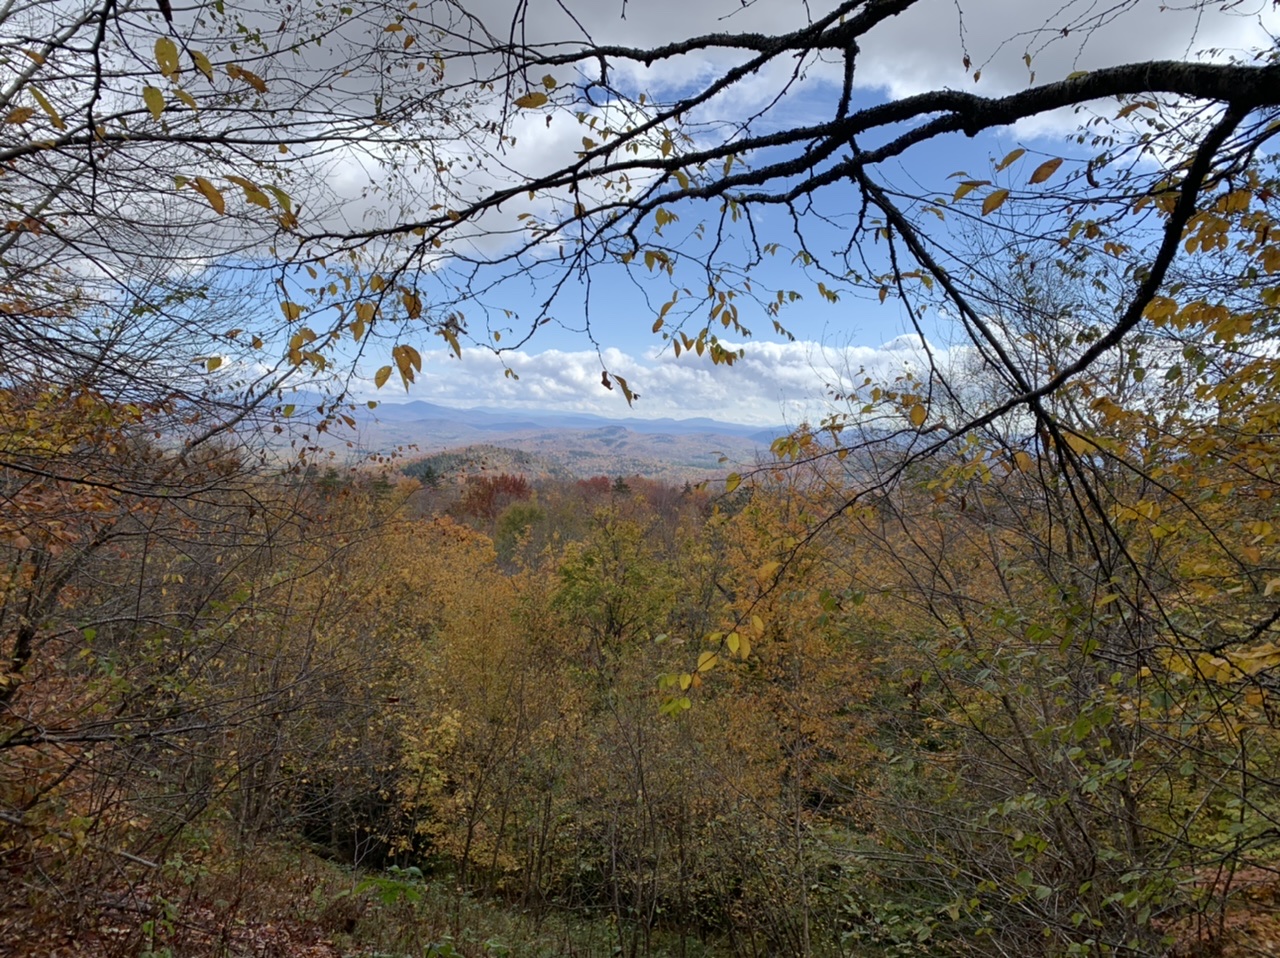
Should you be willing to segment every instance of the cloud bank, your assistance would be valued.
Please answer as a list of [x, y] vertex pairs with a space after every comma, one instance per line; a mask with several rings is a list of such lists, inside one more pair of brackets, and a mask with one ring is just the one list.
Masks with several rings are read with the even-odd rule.
[[[389, 403], [421, 399], [448, 406], [581, 412], [623, 419], [711, 417], [723, 421], [768, 426], [818, 420], [834, 409], [830, 396], [867, 376], [883, 382], [923, 368], [927, 362], [919, 337], [901, 336], [877, 346], [833, 346], [811, 341], [743, 343], [744, 357], [731, 366], [712, 366], [707, 360], [686, 354], [677, 360], [669, 351], [633, 355], [617, 349], [569, 351], [515, 352], [499, 356], [473, 348], [458, 359], [445, 349], [423, 352], [423, 372], [406, 393], [394, 380], [379, 391], [368, 378], [353, 383], [355, 397]], [[640, 397], [630, 410], [618, 389], [607, 390], [600, 381], [602, 370], [625, 377]], [[947, 351], [933, 349], [935, 361], [946, 363]]]

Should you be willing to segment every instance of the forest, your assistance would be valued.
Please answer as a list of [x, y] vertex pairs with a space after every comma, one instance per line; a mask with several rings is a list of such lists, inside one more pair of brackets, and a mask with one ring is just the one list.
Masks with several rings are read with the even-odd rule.
[[[1062, 4], [1024, 32], [994, 0], [731, 1], [705, 23], [658, 0], [608, 10], [584, 2], [14, 0], [0, 8], [0, 956], [148, 958], [407, 956], [618, 958], [1277, 955], [1280, 941], [1280, 554], [1280, 175], [1280, 65], [1275, 2]], [[632, 311], [660, 354], [718, 375], [750, 362], [751, 327], [785, 342], [810, 310], [891, 312], [920, 349], [913, 364], [831, 370], [822, 408], [747, 461], [699, 482], [451, 469], [406, 449], [363, 450], [357, 421], [401, 389], [431, 387], [431, 356], [490, 355], [511, 382], [524, 344], [569, 329], [595, 349], [599, 392], [640, 408], [662, 385], [621, 368], [609, 340], [623, 335], [592, 284], [631, 291]], [[959, 79], [922, 72], [918, 90], [876, 72], [905, 51], [937, 41]], [[1172, 58], [1131, 56], [1147, 22], [1186, 25]]]

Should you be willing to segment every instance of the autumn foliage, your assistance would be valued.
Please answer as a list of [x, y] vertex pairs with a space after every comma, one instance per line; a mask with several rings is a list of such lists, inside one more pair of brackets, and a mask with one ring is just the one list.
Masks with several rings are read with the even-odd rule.
[[[996, 57], [1024, 43], [1025, 88], [980, 87], [960, 4], [959, 35], [966, 85], [904, 95], [863, 84], [865, 55], [925, 0], [838, 0], [771, 35], [725, 27], [649, 47], [594, 42], [571, 12], [572, 41], [544, 33], [530, 4], [486, 27], [475, 4], [455, 3], [7, 4], [0, 11], [0, 57], [10, 68], [0, 131], [0, 952], [36, 956], [420, 955], [794, 956], [1177, 956], [1275, 954], [1280, 842], [1280, 226], [1280, 50], [1260, 8], [1261, 49], [1132, 63], [1036, 77], [1055, 43], [1097, 47], [1134, 3], [1061, 5], [1029, 34], [988, 39]], [[426, 349], [508, 351], [549, 323], [579, 328], [600, 359], [600, 387], [630, 406], [642, 385], [617, 375], [592, 303], [625, 287], [670, 358], [731, 367], [757, 320], [785, 339], [787, 311], [812, 302], [894, 309], [920, 351], [899, 369], [831, 371], [827, 413], [704, 483], [673, 486], [634, 475], [552, 480], [514, 474], [445, 476], [428, 462], [414, 480], [362, 448], [355, 394], [422, 382]], [[1009, 148], [932, 183], [920, 147], [995, 140], [1070, 107], [1090, 113], [1066, 149]], [[514, 133], [529, 123], [570, 146], [524, 166]], [[634, 82], [702, 57], [676, 86]], [[1190, 0], [1195, 22], [1242, 6]], [[925, 340], [934, 322], [957, 333], [947, 353]], [[522, 314], [496, 301], [509, 294], [540, 302]]]

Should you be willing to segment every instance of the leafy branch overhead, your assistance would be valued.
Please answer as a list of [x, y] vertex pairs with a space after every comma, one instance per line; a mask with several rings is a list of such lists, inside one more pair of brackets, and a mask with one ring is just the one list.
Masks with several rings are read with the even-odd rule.
[[[452, 261], [485, 290], [524, 269], [577, 271], [622, 268], [669, 281], [674, 295], [654, 321], [654, 329], [676, 354], [687, 351], [729, 364], [740, 354], [720, 341], [716, 330], [749, 335], [746, 303], [780, 330], [797, 290], [762, 291], [749, 277], [754, 265], [790, 251], [794, 263], [820, 278], [818, 295], [838, 301], [840, 289], [880, 296], [915, 276], [935, 295], [916, 299], [965, 316], [977, 348], [1003, 366], [1019, 403], [1034, 412], [1037, 397], [1062, 387], [1071, 374], [1034, 384], [983, 330], [964, 291], [965, 275], [975, 266], [954, 248], [955, 230], [977, 215], [997, 241], [1103, 245], [1121, 257], [1133, 284], [1126, 310], [1076, 372], [1117, 345], [1158, 293], [1188, 222], [1248, 170], [1271, 135], [1280, 96], [1280, 65], [1264, 50], [1250, 62], [1133, 62], [1038, 78], [1029, 52], [1026, 88], [984, 94], [979, 70], [974, 91], [943, 88], [887, 100], [857, 83], [859, 64], [900, 17], [938, 6], [923, 0], [850, 0], [786, 34], [716, 32], [653, 47], [486, 38], [452, 45], [448, 57], [467, 55], [494, 66], [483, 82], [507, 92], [507, 131], [537, 115], [547, 123], [583, 126], [582, 150], [550, 171], [504, 177], [504, 184], [388, 225], [353, 233], [318, 230], [309, 239], [350, 249], [385, 240], [397, 241], [411, 270]], [[954, 137], [970, 137], [1069, 107], [1100, 112], [1098, 131], [1065, 154], [1034, 157], [1019, 149], [983, 179], [960, 173], [961, 189], [933, 183], [905, 189], [893, 182], [895, 164]], [[616, 77], [645, 76], [691, 56], [723, 57], [730, 64], [666, 101]], [[778, 90], [773, 104], [742, 120], [717, 112], [734, 89], [763, 77]], [[827, 117], [792, 126], [781, 105], [787, 91], [808, 81], [825, 90]], [[814, 211], [830, 203], [857, 213], [839, 249], [818, 256]], [[779, 206], [793, 225], [780, 236], [763, 233], [756, 218]], [[562, 280], [549, 283], [549, 298], [527, 324], [532, 333], [565, 294]], [[460, 238], [491, 234], [507, 237], [488, 252], [457, 245]], [[1164, 224], [1134, 218], [1153, 197]], [[522, 226], [513, 232], [504, 224], [514, 211]], [[748, 236], [745, 250], [730, 237]]]
[[[251, 403], [300, 374], [350, 373], [350, 342], [372, 363], [360, 376], [391, 366], [406, 385], [417, 371], [405, 348], [515, 350], [567, 311], [593, 342], [604, 342], [588, 302], [573, 300], [592, 273], [630, 272], [647, 292], [669, 287], [646, 320], [671, 351], [732, 365], [756, 323], [787, 334], [787, 316], [805, 297], [894, 296], [915, 316], [928, 306], [962, 317], [976, 348], [1002, 367], [1017, 404], [1030, 410], [1070, 377], [1034, 382], [982, 327], [965, 282], [977, 264], [956, 246], [966, 230], [982, 229], [989, 244], [1105, 246], [1130, 276], [1129, 306], [1095, 355], [1109, 352], [1151, 302], [1172, 263], [1172, 240], [1222, 190], [1252, 174], [1280, 102], [1280, 66], [1269, 48], [1237, 60], [1107, 62], [1087, 71], [1060, 69], [1056, 48], [1103, 36], [1143, 3], [1125, 0], [1103, 17], [1070, 2], [1025, 34], [981, 38], [1004, 56], [1025, 44], [1025, 77], [1017, 83], [969, 60], [965, 6], [926, 0], [843, 0], [780, 32], [734, 32], [732, 16], [713, 31], [642, 46], [612, 42], [622, 23], [558, 33], [535, 6], [522, 6], [513, 20], [491, 20], [484, 4], [364, 2], [302, 12], [283, 2], [176, 12], [176, 19], [85, 1], [57, 6], [52, 29], [21, 30], [34, 11], [11, 11], [7, 54], [23, 67], [8, 94], [0, 160], [19, 173], [3, 189], [14, 218], [4, 244], [16, 279], [62, 254], [97, 267], [80, 272], [85, 302], [115, 312], [149, 282], [199, 288], [206, 262], [233, 263], [275, 284], [288, 331], [262, 317], [221, 372], [256, 362], [277, 374], [248, 386]], [[1031, 153], [943, 182], [897, 183], [899, 166], [936, 147], [1071, 108], [1097, 115], [1069, 151]], [[887, 97], [880, 79], [861, 79], [902, 37], [898, 25], [958, 16], [953, 64], [972, 82]], [[34, 322], [13, 347], [62, 359], [77, 348], [50, 324]], [[172, 266], [143, 281], [134, 266], [162, 234]], [[538, 275], [533, 304], [505, 300], [517, 277]], [[836, 249], [827, 235], [824, 207], [849, 211]], [[765, 262], [790, 260], [794, 281], [753, 277]], [[539, 130], [573, 143], [565, 152], [525, 147]], [[675, 89], [663, 71], [694, 61], [707, 65]], [[168, 319], [148, 336], [191, 323], [164, 306]], [[761, 104], [747, 115], [732, 112], [737, 101]], [[63, 378], [92, 360], [77, 354]], [[788, 104], [803, 94], [807, 108], [789, 113]], [[1234, 118], [1219, 137], [1216, 114]]]

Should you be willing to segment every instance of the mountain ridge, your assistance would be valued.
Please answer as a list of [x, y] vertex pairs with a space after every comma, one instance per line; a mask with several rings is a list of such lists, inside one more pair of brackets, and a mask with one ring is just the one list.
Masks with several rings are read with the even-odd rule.
[[645, 419], [637, 418], [618, 419], [587, 413], [496, 409], [489, 407], [453, 408], [422, 400], [401, 403], [380, 403], [373, 409], [358, 407], [355, 413], [358, 448], [374, 455], [411, 447], [422, 459], [441, 452], [463, 452], [470, 447], [499, 446], [534, 455], [570, 476], [585, 478], [596, 475], [635, 475], [672, 480], [700, 479], [723, 474], [736, 466], [754, 463], [767, 454], [770, 442], [788, 431], [785, 426], [767, 427], [718, 421], [707, 417]]

